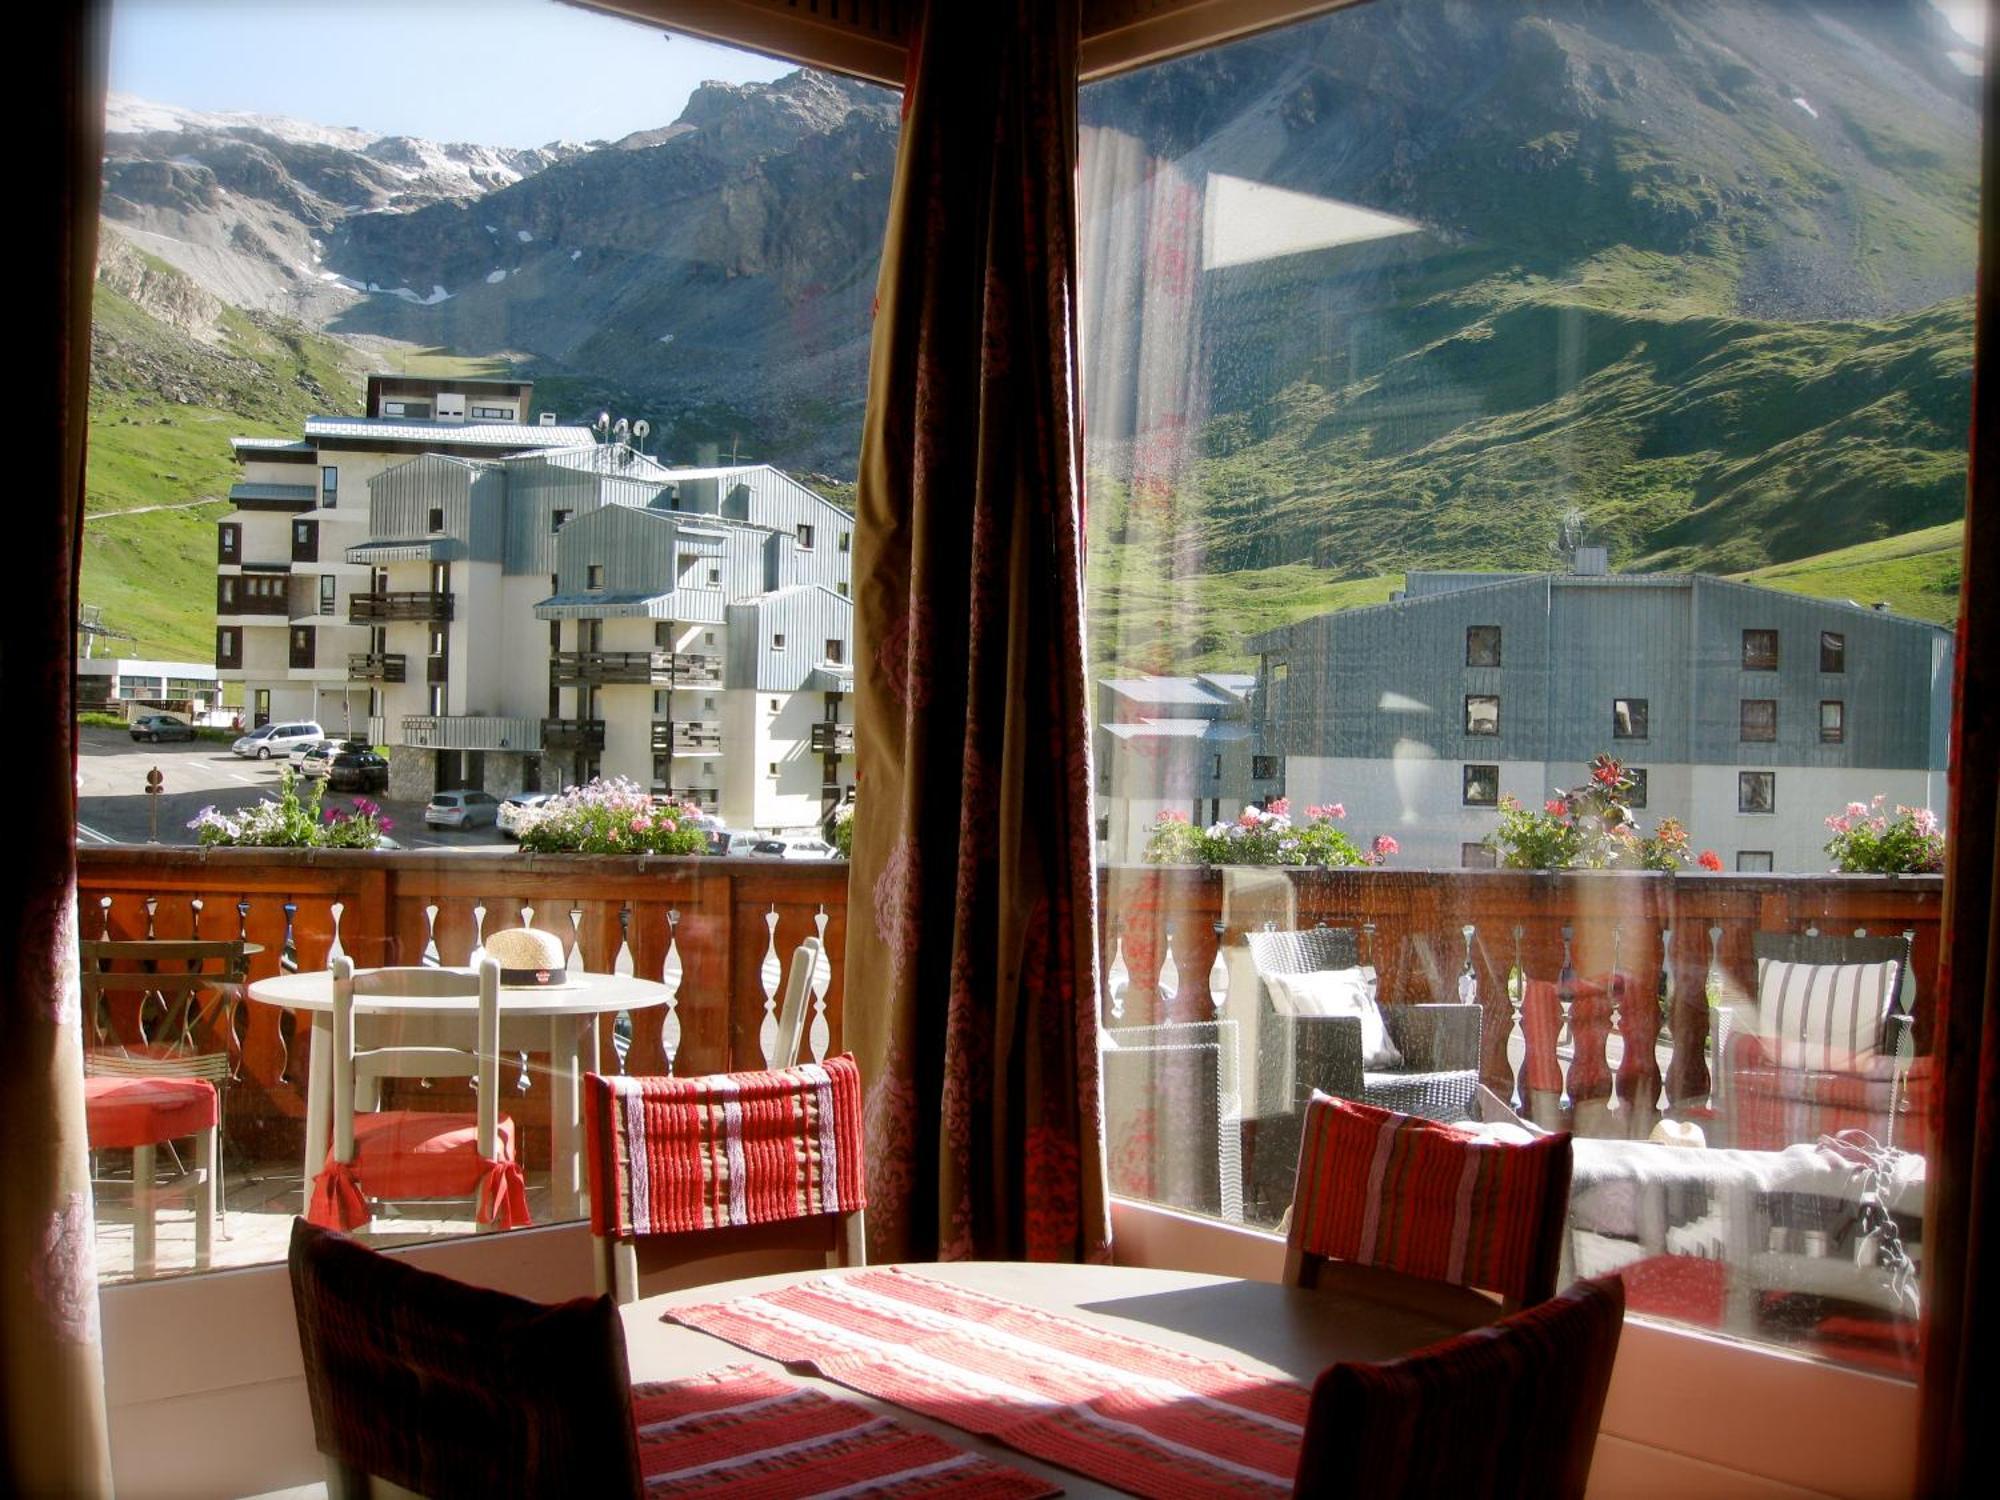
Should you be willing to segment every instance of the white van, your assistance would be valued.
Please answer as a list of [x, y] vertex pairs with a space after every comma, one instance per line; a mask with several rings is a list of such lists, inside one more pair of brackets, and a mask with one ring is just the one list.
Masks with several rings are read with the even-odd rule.
[[240, 736], [232, 745], [232, 753], [238, 757], [267, 760], [275, 755], [287, 757], [296, 746], [314, 743], [326, 737], [318, 722], [304, 721], [274, 722]]

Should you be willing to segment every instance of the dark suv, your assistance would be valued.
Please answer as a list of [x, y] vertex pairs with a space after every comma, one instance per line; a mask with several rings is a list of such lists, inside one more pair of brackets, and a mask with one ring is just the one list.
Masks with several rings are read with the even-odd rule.
[[351, 792], [387, 791], [389, 776], [388, 761], [371, 746], [357, 743], [337, 745], [326, 759], [324, 772], [328, 787], [333, 790]]

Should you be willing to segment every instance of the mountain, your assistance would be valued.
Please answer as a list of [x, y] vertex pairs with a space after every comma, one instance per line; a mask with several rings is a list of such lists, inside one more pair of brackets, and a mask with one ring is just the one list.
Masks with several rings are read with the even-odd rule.
[[[1085, 339], [1096, 654], [1128, 665], [1239, 661], [1242, 634], [1297, 614], [1384, 596], [1407, 566], [1546, 566], [1558, 532], [1576, 522], [1610, 544], [1615, 566], [1750, 572], [1951, 522], [1962, 509], [1977, 188], [1976, 56], [1926, 0], [1506, 0], [1400, 0], [1368, 5], [1090, 86], [1084, 91]], [[766, 84], [702, 86], [672, 123], [619, 140], [514, 151], [375, 136], [349, 128], [113, 102], [105, 179], [109, 410], [214, 442], [204, 411], [277, 422], [309, 377], [339, 395], [358, 361], [524, 372], [562, 414], [649, 416], [666, 455], [689, 459], [706, 442], [799, 469], [854, 474], [878, 248], [894, 169], [898, 101], [890, 92], [805, 71]], [[1289, 252], [1271, 191], [1290, 203], [1402, 231]], [[155, 503], [189, 500], [193, 463], [159, 462]]]

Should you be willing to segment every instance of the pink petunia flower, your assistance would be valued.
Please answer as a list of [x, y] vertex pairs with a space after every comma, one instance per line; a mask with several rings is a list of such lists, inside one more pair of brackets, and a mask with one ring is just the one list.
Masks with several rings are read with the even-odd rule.
[[1384, 858], [1398, 854], [1400, 850], [1399, 842], [1393, 837], [1385, 834], [1377, 835], [1373, 843], [1374, 852], [1379, 856]]

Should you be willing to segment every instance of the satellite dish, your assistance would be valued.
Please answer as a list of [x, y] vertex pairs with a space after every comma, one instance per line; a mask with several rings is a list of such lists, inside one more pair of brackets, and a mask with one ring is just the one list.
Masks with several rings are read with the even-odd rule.
[[610, 418], [607, 411], [600, 411], [593, 425], [600, 431], [608, 430], [610, 423]]
[[630, 428], [628, 421], [621, 417], [616, 423], [613, 429], [614, 437], [621, 442], [626, 440], [629, 434]]
[[643, 442], [649, 436], [652, 429], [648, 420], [640, 419], [632, 424], [631, 429], [632, 435]]

